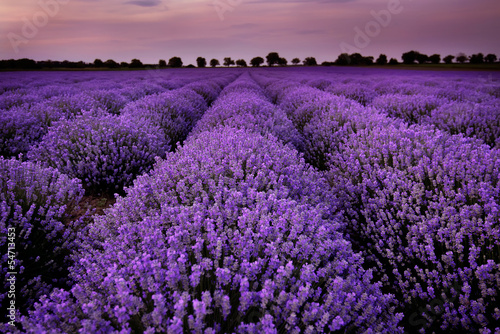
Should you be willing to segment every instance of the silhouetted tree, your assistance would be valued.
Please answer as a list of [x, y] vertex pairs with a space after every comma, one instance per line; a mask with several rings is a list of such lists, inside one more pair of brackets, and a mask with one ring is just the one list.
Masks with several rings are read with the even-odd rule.
[[118, 68], [119, 66], [119, 64], [113, 60], [112, 59], [108, 59], [104, 64], [107, 68]]
[[317, 64], [317, 62], [315, 58], [313, 57], [307, 57], [303, 62], [305, 66], [316, 66]]
[[206, 67], [207, 61], [206, 63], [206, 59], [202, 57], [198, 57], [196, 61], [197, 61], [197, 66], [201, 68], [202, 68]]
[[470, 57], [469, 62], [472, 64], [480, 64], [484, 63], [484, 55], [481, 53], [477, 53], [479, 54], [474, 54]]
[[417, 59], [417, 56], [419, 53], [415, 51], [408, 51], [410, 52], [403, 53], [402, 57], [404, 65], [405, 64], [414, 64]]
[[[18, 60], [11, 59], [7, 60], [0, 60], [0, 68], [9, 69], [37, 69], [41, 68], [42, 65], [38, 63], [32, 59], [24, 58], [20, 59], [16, 59]], [[52, 62], [54, 65], [54, 67], [58, 67], [55, 64], [59, 62]]]
[[459, 53], [456, 58], [457, 62], [461, 63], [461, 64], [465, 63], [468, 59], [468, 57], [463, 53]]
[[447, 64], [451, 64], [453, 60], [456, 57], [452, 55], [449, 55], [445, 57], [444, 56], [443, 61]]
[[178, 68], [182, 67], [183, 63], [180, 57], [173, 57], [169, 59], [168, 65], [173, 68]]
[[255, 58], [251, 59], [250, 64], [254, 67], [258, 67], [264, 63], [264, 59], [261, 57], [253, 57]]
[[104, 66], [104, 64], [102, 60], [100, 59], [95, 59], [93, 64], [94, 64], [95, 67], [99, 68]]
[[167, 67], [167, 64], [165, 60], [164, 59], [160, 59], [159, 62], [159, 67], [162, 68]]
[[366, 56], [368, 57], [363, 57], [362, 60], [361, 64], [366, 65], [372, 65], [374, 62], [374, 57], [372, 56]]
[[282, 66], [286, 66], [288, 63], [287, 59], [285, 58], [279, 58], [278, 63], [278, 65]]
[[130, 64], [129, 67], [132, 68], [142, 68], [144, 66], [142, 62], [138, 59], [133, 59]]
[[46, 60], [48, 61], [41, 61], [37, 63], [42, 67], [51, 68], [55, 67], [54, 66], [54, 65], [52, 61], [50, 60]]
[[211, 59], [210, 64], [211, 67], [215, 67], [219, 65], [220, 65], [220, 64], [219, 60], [215, 59]]
[[426, 54], [417, 53], [416, 58], [417, 62], [420, 64], [424, 64], [429, 61], [429, 56], [425, 55]]
[[129, 63], [125, 62], [121, 62], [120, 65], [120, 67], [125, 68], [129, 67]]
[[373, 63], [374, 58], [370, 56], [369, 57], [365, 57], [363, 56], [359, 53], [354, 53], [350, 55], [346, 54], [348, 53], [344, 53], [340, 55], [339, 55], [335, 63], [342, 66], [349, 65], [357, 66], [358, 65], [372, 65]]
[[497, 56], [494, 54], [489, 54], [485, 57], [485, 61], [488, 63], [493, 63], [497, 61]]
[[394, 58], [391, 58], [389, 61], [389, 65], [395, 65], [399, 64], [398, 60]]
[[336, 65], [343, 66], [349, 65], [351, 62], [350, 56], [346, 53], [341, 53], [343, 54], [340, 54], [335, 62]]
[[434, 54], [430, 56], [429, 55], [428, 59], [431, 63], [435, 64], [439, 64], [441, 60], [441, 56], [438, 54]]
[[272, 66], [279, 63], [280, 56], [279, 55], [277, 52], [270, 52], [266, 57], [267, 64], [270, 66]]
[[298, 58], [293, 58], [291, 62], [292, 62], [293, 65], [298, 65], [300, 63], [300, 59]]
[[388, 57], [384, 54], [380, 54], [376, 61], [376, 64], [379, 65], [386, 65], [388, 61], [387, 58]]
[[245, 60], [243, 59], [240, 59], [236, 60], [236, 65], [240, 67], [247, 67], [247, 64]]
[[224, 66], [227, 66], [228, 67], [235, 64], [235, 63], [234, 59], [233, 61], [231, 57], [228, 57], [224, 58]]
[[194, 68], [196, 67], [192, 64], [190, 64], [185, 67], [187, 68]]

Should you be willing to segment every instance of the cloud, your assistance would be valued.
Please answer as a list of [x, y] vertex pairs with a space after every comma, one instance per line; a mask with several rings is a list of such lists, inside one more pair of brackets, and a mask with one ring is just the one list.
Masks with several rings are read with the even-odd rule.
[[130, 4], [139, 6], [144, 7], [154, 7], [159, 5], [163, 2], [160, 0], [134, 0], [126, 2], [126, 4]]

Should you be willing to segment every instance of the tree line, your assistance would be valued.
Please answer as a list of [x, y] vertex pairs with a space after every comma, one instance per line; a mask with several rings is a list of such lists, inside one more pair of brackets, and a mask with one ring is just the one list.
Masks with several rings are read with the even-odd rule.
[[[25, 58], [19, 59], [0, 60], [0, 69], [55, 69], [59, 68], [78, 69], [92, 68], [105, 69], [134, 68], [138, 69], [151, 68], [159, 69], [166, 68], [195, 67], [191, 64], [184, 66], [182, 59], [179, 57], [171, 57], [168, 62], [161, 58], [157, 64], [144, 64], [138, 59], [133, 59], [130, 63], [124, 62], [119, 63], [111, 59], [104, 61], [100, 59], [96, 59], [91, 63], [87, 63], [82, 61], [76, 62], [66, 61], [54, 61], [50, 60], [42, 61], [37, 61]], [[445, 64], [460, 63], [480, 64], [497, 62], [497, 56], [493, 54], [484, 55], [480, 53], [468, 56], [464, 53], [460, 53], [456, 56], [448, 55], [443, 58], [438, 54], [427, 55], [413, 50], [402, 54], [402, 64], [438, 64], [444, 62]], [[320, 64], [323, 66], [330, 66], [334, 65], [345, 66], [391, 65], [395, 65], [401, 63], [396, 59], [392, 57], [389, 61], [385, 54], [380, 54], [376, 60], [371, 56], [365, 57], [358, 53], [350, 54], [344, 53], [339, 55], [335, 61], [331, 62], [326, 61]], [[269, 66], [289, 66], [288, 60], [280, 56], [278, 52], [270, 52], [265, 58], [259, 57], [255, 57], [250, 60], [250, 66], [255, 67], [259, 67], [265, 63]], [[298, 66], [300, 63], [304, 66], [317, 66], [318, 64], [314, 57], [306, 57], [303, 61], [296, 57], [291, 60], [291, 65]], [[231, 57], [225, 57], [223, 61], [222, 65], [228, 67], [233, 66], [244, 67], [248, 67], [246, 60], [242, 59], [233, 60]], [[206, 59], [202, 57], [196, 59], [197, 67], [202, 68], [209, 66], [214, 67], [222, 66], [218, 59], [212, 59], [207, 63]]]

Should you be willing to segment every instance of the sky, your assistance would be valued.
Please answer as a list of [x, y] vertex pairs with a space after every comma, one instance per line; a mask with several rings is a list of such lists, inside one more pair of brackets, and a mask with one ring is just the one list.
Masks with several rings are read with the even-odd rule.
[[290, 61], [295, 58], [315, 57], [318, 62], [333, 61], [343, 52], [351, 53], [358, 52], [365, 56], [377, 56], [382, 53], [400, 60], [403, 52], [414, 50], [427, 54], [456, 55], [460, 52], [470, 55], [478, 52], [500, 54], [500, 0], [253, 0], [0, 0], [0, 59], [27, 58], [38, 60], [63, 60], [92, 62], [95, 58], [129, 62], [135, 57], [148, 64], [158, 63], [159, 59], [167, 60], [174, 56], [181, 57], [185, 65], [196, 64], [197, 57], [222, 59], [227, 57], [249, 61], [256, 56], [264, 57], [270, 52], [276, 52]]

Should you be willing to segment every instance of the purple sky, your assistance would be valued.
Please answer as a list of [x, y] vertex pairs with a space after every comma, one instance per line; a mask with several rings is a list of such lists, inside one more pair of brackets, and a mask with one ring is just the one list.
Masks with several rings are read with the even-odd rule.
[[[133, 58], [139, 58], [145, 63], [157, 63], [159, 59], [167, 60], [175, 55], [181, 57], [185, 64], [194, 63], [197, 57], [217, 58], [222, 62], [223, 57], [250, 59], [256, 56], [265, 57], [271, 50], [290, 60], [295, 57], [302, 59], [312, 55], [320, 62], [328, 60], [333, 62], [342, 51], [355, 52], [376, 57], [381, 53], [400, 59], [402, 53], [413, 49], [427, 54], [438, 53], [443, 56], [463, 52], [469, 55], [478, 52], [500, 54], [500, 0], [320, 0], [316, 1], [294, 0], [112, 0], [1, 0], [0, 5], [0, 59], [23, 58], [80, 61], [92, 61], [96, 58], [128, 62]], [[375, 20], [374, 13], [380, 13], [380, 24]], [[43, 10], [41, 4], [49, 5]]]

